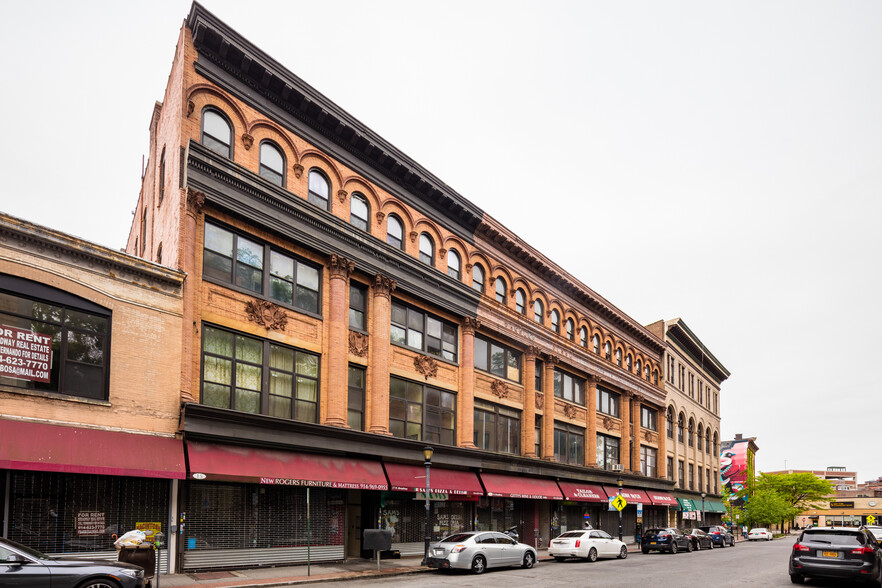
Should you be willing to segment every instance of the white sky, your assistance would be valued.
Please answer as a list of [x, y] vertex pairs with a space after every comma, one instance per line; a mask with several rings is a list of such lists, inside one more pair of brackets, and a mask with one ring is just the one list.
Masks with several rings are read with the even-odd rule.
[[[642, 324], [680, 316], [733, 374], [722, 389], [722, 437], [757, 436], [759, 470], [849, 467], [863, 480], [880, 477], [880, 287], [882, 146], [882, 3], [873, 1], [611, 2], [426, 2], [260, 1], [207, 0], [204, 5], [237, 31]], [[179, 29], [191, 6], [187, 0], [132, 3], [55, 1], [0, 3], [0, 49], [5, 57], [0, 107], [5, 114], [0, 155], [2, 211], [115, 248], [123, 248], [135, 208], [153, 103], [162, 99]]]

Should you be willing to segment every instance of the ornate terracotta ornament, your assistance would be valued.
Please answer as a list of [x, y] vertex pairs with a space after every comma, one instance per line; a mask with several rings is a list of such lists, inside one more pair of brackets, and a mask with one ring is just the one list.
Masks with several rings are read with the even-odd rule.
[[187, 196], [187, 205], [193, 212], [198, 214], [202, 209], [205, 203], [206, 195], [202, 192], [188, 187]]
[[578, 411], [575, 406], [568, 404], [564, 404], [564, 413], [568, 418], [573, 419], [577, 417]]
[[368, 353], [368, 342], [369, 340], [367, 336], [361, 333], [353, 331], [349, 331], [349, 351], [350, 353], [359, 357], [366, 357]]
[[410, 238], [412, 243], [415, 242], [418, 235], [419, 234], [415, 231], [411, 231], [409, 234]]
[[304, 166], [302, 166], [302, 165], [298, 163], [293, 165], [293, 169], [295, 176], [298, 180], [302, 175], [304, 171]]
[[349, 275], [353, 271], [355, 266], [354, 263], [344, 258], [340, 257], [335, 254], [332, 254], [330, 259], [329, 268], [329, 276], [332, 278], [337, 278], [348, 279]]
[[618, 430], [619, 426], [617, 421], [607, 416], [603, 416], [602, 421], [604, 428], [610, 431], [614, 431]]
[[343, 203], [348, 195], [347, 191], [340, 189], [337, 193], [338, 198], [341, 204]]
[[253, 136], [247, 133], [243, 133], [242, 138], [243, 143], [246, 150], [249, 150], [253, 146], [254, 138]]
[[382, 296], [390, 299], [391, 292], [396, 288], [397, 282], [391, 278], [378, 274], [377, 274], [374, 279], [373, 287], [375, 296]]
[[442, 247], [442, 248], [439, 249], [439, 253], [442, 258], [444, 258], [446, 255], [448, 250], [447, 249]]
[[462, 329], [464, 334], [469, 334], [473, 335], [476, 330], [480, 327], [481, 323], [477, 318], [465, 317], [462, 321]]
[[473, 264], [469, 263], [468, 262], [465, 266], [466, 273], [469, 274], [471, 273], [473, 268]]
[[278, 306], [263, 300], [253, 300], [246, 302], [245, 308], [247, 319], [258, 324], [270, 329], [279, 330], [283, 330], [287, 324], [288, 318], [284, 310]]
[[491, 390], [493, 394], [500, 398], [507, 398], [509, 393], [508, 385], [504, 382], [499, 380], [493, 380], [491, 384]]
[[430, 377], [434, 377], [437, 375], [438, 365], [436, 359], [422, 355], [418, 355], [414, 360], [413, 364], [416, 371], [424, 376], [426, 380]]
[[648, 442], [655, 442], [655, 435], [649, 431], [644, 431], [644, 439]]
[[545, 356], [545, 361], [547, 365], [555, 365], [559, 363], [559, 358], [556, 356], [550, 355]]
[[194, 111], [195, 109], [195, 102], [191, 100], [190, 99], [187, 103], [186, 117], [190, 117]]
[[537, 393], [535, 399], [535, 405], [536, 409], [542, 409], [543, 407], [544, 400], [543, 399], [543, 394]]
[[540, 357], [542, 352], [541, 348], [534, 345], [532, 345], [527, 347], [525, 354], [529, 358], [535, 359]]
[[381, 225], [385, 217], [386, 216], [384, 212], [378, 211], [377, 213], [376, 211], [377, 225]]

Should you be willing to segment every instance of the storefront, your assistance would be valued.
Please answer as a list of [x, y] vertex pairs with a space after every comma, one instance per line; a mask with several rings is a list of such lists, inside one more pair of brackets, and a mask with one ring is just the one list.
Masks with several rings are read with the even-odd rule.
[[538, 546], [540, 537], [554, 538], [559, 534], [560, 520], [556, 515], [556, 503], [565, 500], [555, 480], [491, 473], [481, 473], [480, 477], [486, 491], [487, 499], [478, 505], [477, 521], [484, 521], [487, 530], [503, 531], [514, 526], [519, 534], [521, 542]]
[[561, 481], [557, 483], [566, 500], [558, 504], [558, 516], [561, 534], [569, 530], [583, 528], [586, 523], [596, 528], [602, 528], [602, 513], [608, 509], [608, 498], [600, 485], [594, 485], [577, 482]]
[[648, 508], [644, 508], [644, 518], [642, 526], [645, 529], [652, 527], [665, 527], [670, 526], [671, 520], [676, 518], [678, 503], [675, 497], [671, 493], [654, 490], [647, 490], [646, 493], [650, 500], [652, 505]]
[[[48, 554], [112, 560], [118, 556], [112, 542], [120, 535], [134, 529], [141, 529], [150, 535], [161, 533], [162, 545], [167, 541], [177, 481], [185, 476], [183, 448], [181, 441], [170, 438], [14, 421], [2, 421], [0, 428], [0, 447], [4, 447], [0, 462], [5, 477], [3, 536]], [[162, 548], [157, 558], [163, 574], [169, 568], [169, 552]]]

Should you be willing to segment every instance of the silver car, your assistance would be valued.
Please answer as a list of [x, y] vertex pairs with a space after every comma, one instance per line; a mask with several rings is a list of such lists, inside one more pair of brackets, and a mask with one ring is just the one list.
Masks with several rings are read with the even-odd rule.
[[526, 544], [520, 543], [503, 533], [484, 531], [474, 531], [453, 534], [430, 546], [427, 562], [428, 567], [442, 569], [469, 569], [478, 574], [483, 573], [486, 569], [494, 567], [517, 566], [532, 568], [537, 559], [536, 549]]

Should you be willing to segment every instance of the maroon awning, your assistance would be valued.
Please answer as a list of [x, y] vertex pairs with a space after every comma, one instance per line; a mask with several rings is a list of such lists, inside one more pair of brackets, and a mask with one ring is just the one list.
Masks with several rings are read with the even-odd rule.
[[666, 506], [678, 506], [678, 503], [676, 499], [672, 494], [665, 492], [653, 490], [647, 490], [646, 493], [649, 497], [653, 505]]
[[565, 498], [572, 501], [593, 502], [597, 502], [606, 503], [608, 500], [607, 496], [600, 485], [594, 485], [575, 482], [569, 482], [559, 481], [558, 484]]
[[[442, 493], [463, 496], [483, 496], [483, 490], [475, 473], [468, 471], [462, 471], [431, 467], [429, 484], [431, 493]], [[392, 491], [403, 491], [426, 492], [426, 467], [391, 463], [383, 463], [384, 467], [388, 476]]]
[[322, 487], [342, 489], [389, 490], [380, 462], [374, 461], [299, 453], [281, 450], [256, 448], [188, 441], [186, 445], [191, 479], [235, 481], [274, 485]]
[[555, 481], [550, 479], [532, 478], [501, 474], [481, 473], [480, 476], [488, 495], [494, 497], [502, 497], [536, 499], [563, 500], [563, 494]]
[[24, 470], [177, 479], [185, 479], [185, 465], [182, 441], [174, 438], [17, 421], [0, 420], [0, 468]]
[[[635, 504], [640, 503], [648, 505], [651, 504], [650, 500], [645, 491], [637, 489], [627, 488], [622, 488], [621, 494], [629, 504]], [[603, 486], [603, 489], [611, 499], [618, 494], [618, 487], [614, 486]]]

